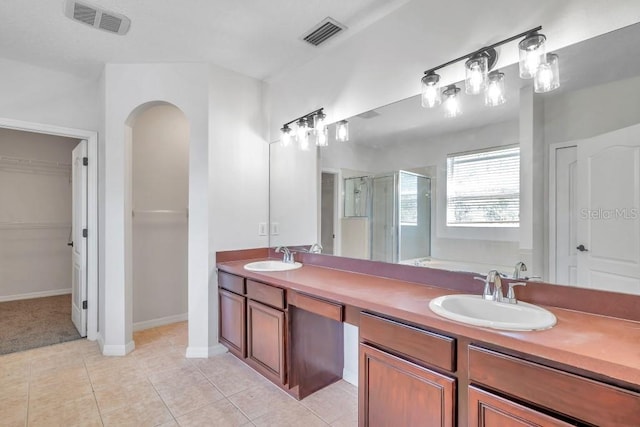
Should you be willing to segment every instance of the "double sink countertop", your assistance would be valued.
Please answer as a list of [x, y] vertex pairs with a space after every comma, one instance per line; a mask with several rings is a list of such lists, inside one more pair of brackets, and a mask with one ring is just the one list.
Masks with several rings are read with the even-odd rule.
[[460, 292], [443, 288], [306, 264], [300, 269], [278, 272], [256, 272], [245, 270], [244, 265], [249, 262], [267, 260], [267, 258], [217, 263], [219, 270], [269, 284], [377, 313], [449, 334], [465, 337], [475, 342], [481, 342], [547, 360], [592, 373], [603, 380], [612, 379], [614, 383], [626, 385], [631, 389], [640, 390], [640, 322], [627, 320], [553, 307], [544, 306], [557, 317], [557, 324], [551, 329], [540, 331], [506, 331], [466, 325], [440, 317], [429, 309], [429, 302], [436, 297]]

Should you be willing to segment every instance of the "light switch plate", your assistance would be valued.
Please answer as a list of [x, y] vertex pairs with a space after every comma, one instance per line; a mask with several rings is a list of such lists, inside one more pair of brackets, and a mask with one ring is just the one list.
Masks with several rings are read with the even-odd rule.
[[262, 222], [260, 223], [259, 224], [258, 231], [258, 235], [261, 236], [266, 236], [267, 234], [267, 224], [266, 222]]
[[271, 235], [279, 235], [279, 224], [278, 222], [275, 222], [271, 223]]

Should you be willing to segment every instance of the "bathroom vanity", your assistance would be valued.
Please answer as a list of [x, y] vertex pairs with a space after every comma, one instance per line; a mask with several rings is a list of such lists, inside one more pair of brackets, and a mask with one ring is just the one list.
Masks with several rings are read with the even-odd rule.
[[471, 326], [441, 318], [430, 311], [428, 306], [430, 299], [457, 292], [435, 286], [378, 276], [376, 272], [348, 271], [303, 262], [303, 267], [293, 271], [255, 273], [243, 269], [249, 257], [238, 252], [235, 257], [219, 256], [220, 340], [231, 352], [298, 399], [341, 378], [343, 350], [342, 321], [359, 327], [359, 425], [464, 426], [567, 426], [571, 425], [636, 426], [640, 424], [640, 321], [547, 306], [559, 323], [549, 330], [525, 332], [503, 331]]

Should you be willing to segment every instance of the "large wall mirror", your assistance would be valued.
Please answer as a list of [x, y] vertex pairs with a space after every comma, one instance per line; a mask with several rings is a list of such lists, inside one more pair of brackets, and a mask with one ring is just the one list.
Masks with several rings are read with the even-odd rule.
[[640, 42], [640, 23], [557, 50], [560, 63], [560, 88], [545, 94], [534, 93], [531, 81], [518, 79], [517, 64], [500, 69], [505, 75], [506, 103], [497, 107], [486, 107], [482, 96], [461, 95], [461, 115], [445, 119], [442, 108], [423, 109], [417, 96], [349, 117], [349, 142], [335, 141], [335, 124], [329, 127], [329, 145], [302, 152], [295, 144], [284, 148], [278, 142], [270, 144], [270, 245], [308, 245], [319, 241], [325, 254], [484, 274], [494, 268], [511, 277], [520, 261], [527, 267], [520, 277], [539, 278], [547, 282], [640, 294]]

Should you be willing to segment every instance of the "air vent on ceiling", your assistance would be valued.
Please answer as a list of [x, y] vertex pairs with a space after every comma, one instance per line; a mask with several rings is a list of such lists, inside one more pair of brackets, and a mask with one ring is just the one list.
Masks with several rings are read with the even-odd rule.
[[128, 32], [131, 23], [130, 19], [123, 15], [113, 12], [104, 10], [89, 3], [85, 2], [81, 2], [74, 0], [67, 0], [65, 4], [65, 15], [70, 18], [77, 21], [108, 32], [123, 35]]
[[347, 27], [328, 17], [315, 26], [309, 31], [302, 36], [303, 40], [315, 46], [319, 45], [347, 28]]

